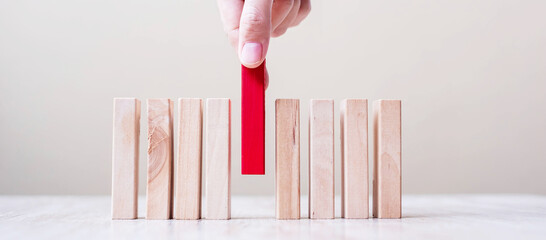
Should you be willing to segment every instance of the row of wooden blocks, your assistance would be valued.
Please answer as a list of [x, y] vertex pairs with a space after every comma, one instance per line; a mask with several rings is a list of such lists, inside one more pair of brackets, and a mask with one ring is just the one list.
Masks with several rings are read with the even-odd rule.
[[[231, 101], [227, 99], [206, 99], [205, 125], [203, 130], [203, 108], [201, 99], [180, 98], [178, 102], [179, 127], [176, 166], [173, 160], [173, 102], [169, 99], [147, 99], [148, 125], [148, 151], [146, 199], [146, 219], [229, 219], [231, 211], [230, 193], [231, 163]], [[376, 100], [373, 105], [374, 133], [373, 216], [380, 218], [401, 218], [401, 100]], [[345, 99], [341, 105], [341, 114], [342, 218], [368, 218], [368, 104], [366, 99]], [[112, 210], [112, 219], [137, 219], [137, 209], [140, 114], [140, 100], [133, 98], [115, 98], [114, 103]], [[334, 219], [334, 100], [311, 100], [309, 115], [309, 218], [314, 219]], [[277, 99], [275, 105], [275, 143], [276, 218], [281, 219], [300, 219], [300, 103], [298, 99]], [[204, 213], [201, 217], [201, 177], [202, 135], [203, 131], [205, 135], [205, 174]]]

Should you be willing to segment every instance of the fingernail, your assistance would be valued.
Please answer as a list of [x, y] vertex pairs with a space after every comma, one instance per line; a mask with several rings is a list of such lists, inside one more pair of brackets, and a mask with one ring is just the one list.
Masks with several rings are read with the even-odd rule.
[[250, 43], [245, 43], [242, 49], [241, 54], [241, 60], [243, 64], [252, 64], [256, 63], [260, 61], [262, 57], [262, 44], [258, 43], [248, 42]]

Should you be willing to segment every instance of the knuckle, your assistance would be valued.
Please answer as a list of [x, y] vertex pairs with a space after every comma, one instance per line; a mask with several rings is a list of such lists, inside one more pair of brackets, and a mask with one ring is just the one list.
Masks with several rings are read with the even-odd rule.
[[267, 25], [266, 17], [256, 11], [252, 11], [248, 13], [247, 13], [242, 16], [241, 15], [240, 28], [242, 28], [251, 29], [263, 27]]

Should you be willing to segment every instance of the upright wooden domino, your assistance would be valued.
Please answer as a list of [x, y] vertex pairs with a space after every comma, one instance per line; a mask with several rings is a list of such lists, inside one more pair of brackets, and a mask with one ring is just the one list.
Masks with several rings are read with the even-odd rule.
[[147, 208], [146, 219], [171, 219], [172, 180], [173, 150], [173, 104], [171, 99], [147, 99], [148, 125], [148, 157], [147, 180]]
[[374, 190], [373, 197], [373, 216], [379, 218], [401, 218], [401, 100], [378, 100], [374, 102], [374, 144], [375, 148], [374, 155], [374, 175], [373, 186]]
[[207, 99], [206, 103], [205, 146], [205, 171], [206, 175], [205, 192], [205, 218], [221, 220], [224, 219], [230, 219], [231, 207], [230, 195], [231, 152], [231, 103], [230, 99]]
[[334, 218], [334, 130], [334, 100], [311, 100], [310, 104], [309, 139], [309, 180], [310, 184], [309, 191], [309, 217], [312, 219], [330, 219]]
[[195, 220], [200, 218], [201, 202], [201, 169], [202, 115], [202, 99], [195, 99], [181, 98], [178, 101], [178, 113], [179, 117], [178, 136], [178, 148], [175, 185], [174, 214], [175, 219]]
[[341, 114], [340, 118], [341, 124], [341, 166], [342, 170], [341, 199], [341, 214], [343, 218], [368, 218], [369, 214], [368, 177], [368, 126], [367, 103], [367, 99], [344, 99], [341, 104]]
[[139, 151], [140, 117], [140, 100], [133, 98], [114, 98], [113, 125], [113, 149], [112, 162], [113, 166], [112, 179], [112, 219], [135, 219], [139, 216], [137, 210], [138, 204], [138, 173]]
[[276, 99], [276, 116], [275, 120], [276, 130], [275, 140], [276, 154], [275, 170], [276, 190], [276, 219], [300, 219], [300, 144], [299, 109], [299, 99]]

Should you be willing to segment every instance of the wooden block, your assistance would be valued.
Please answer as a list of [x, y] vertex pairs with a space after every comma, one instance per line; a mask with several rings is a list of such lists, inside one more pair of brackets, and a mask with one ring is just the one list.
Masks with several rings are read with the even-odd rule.
[[334, 218], [334, 114], [334, 100], [311, 100], [310, 104], [309, 141], [309, 215], [311, 219], [330, 219]]
[[173, 106], [172, 100], [168, 99], [147, 99], [148, 115], [148, 153], [147, 186], [147, 210], [146, 219], [171, 219], [172, 177], [173, 153], [173, 122], [172, 118]]
[[347, 99], [342, 101], [340, 121], [341, 123], [341, 157], [342, 179], [341, 190], [342, 194], [341, 199], [341, 214], [343, 218], [369, 218], [368, 175], [368, 126], [367, 103], [367, 99]]
[[265, 89], [264, 85], [265, 75], [265, 60], [258, 68], [247, 68], [242, 65], [242, 75], [241, 128], [241, 170], [242, 174], [247, 175], [251, 174], [256, 175], [261, 175], [265, 174]]
[[231, 203], [230, 198], [231, 194], [230, 190], [231, 168], [231, 103], [230, 99], [207, 99], [206, 105], [205, 144], [205, 170], [206, 174], [205, 189], [205, 219], [230, 219], [230, 215], [231, 211], [230, 207]]
[[113, 166], [112, 181], [112, 219], [135, 219], [139, 216], [137, 210], [138, 204], [138, 173], [139, 151], [140, 117], [140, 100], [133, 98], [114, 98], [113, 125], [113, 157], [112, 162]]
[[202, 122], [202, 99], [184, 99], [180, 98], [178, 101], [179, 122], [178, 133], [178, 148], [175, 185], [174, 214], [174, 219], [181, 219], [194, 220], [200, 218], [201, 202], [201, 178]]
[[379, 218], [401, 218], [401, 100], [378, 100], [374, 102], [374, 150], [373, 203], [373, 216]]
[[276, 219], [300, 219], [300, 138], [299, 99], [276, 99], [276, 146], [276, 201]]

